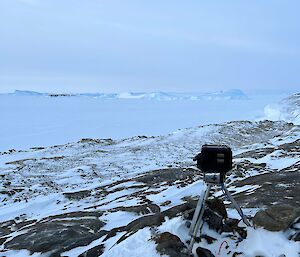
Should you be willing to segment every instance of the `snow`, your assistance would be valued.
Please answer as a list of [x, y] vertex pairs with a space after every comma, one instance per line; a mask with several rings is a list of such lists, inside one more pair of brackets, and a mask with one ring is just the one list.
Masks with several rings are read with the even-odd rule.
[[135, 93], [131, 92], [113, 93], [92, 93], [70, 94], [43, 93], [33, 91], [23, 90], [16, 90], [12, 93], [8, 93], [8, 95], [21, 96], [52, 96], [58, 97], [77, 96], [81, 96], [97, 98], [106, 99], [133, 99], [156, 100], [162, 101], [179, 100], [221, 100], [219, 99], [230, 100], [236, 99], [243, 100], [248, 99], [248, 97], [242, 90], [236, 89], [230, 89], [232, 90], [221, 91], [209, 93], [181, 93], [159, 92], [143, 92]]
[[[110, 243], [110, 242], [106, 243], [107, 247], [109, 250], [104, 252], [101, 256], [104, 257], [114, 257], [118, 256], [120, 257], [124, 256], [139, 257], [141, 256], [146, 257], [162, 257], [161, 255], [157, 253], [156, 248], [155, 242], [150, 240], [152, 235], [151, 234], [150, 228], [145, 228], [138, 231], [127, 239], [116, 245]], [[113, 240], [109, 240], [107, 241], [111, 241]]]
[[255, 160], [257, 159], [247, 158], [250, 160], [254, 163], [267, 163], [269, 168], [276, 170], [280, 171], [280, 170], [291, 166], [300, 161], [298, 160], [300, 159], [291, 157], [284, 156], [284, 155], [281, 150], [277, 150], [268, 155], [267, 155], [262, 158]]
[[199, 196], [204, 189], [205, 191], [205, 186], [203, 181], [197, 181], [181, 189], [175, 186], [171, 187], [168, 187], [168, 188], [164, 190], [164, 189], [159, 193], [148, 197], [149, 200], [153, 201], [153, 203], [160, 204], [166, 201], [170, 201], [174, 204], [177, 205], [182, 203], [182, 198], [186, 197], [187, 196]]
[[104, 222], [109, 221], [103, 228], [103, 229], [108, 230], [110, 230], [116, 227], [120, 227], [125, 225], [138, 218], [138, 216], [134, 214], [126, 212], [120, 211], [116, 211], [118, 212], [108, 213], [108, 214], [104, 216]]
[[[0, 221], [4, 221], [12, 219], [14, 217], [21, 217], [27, 218], [34, 217], [37, 219], [41, 219], [48, 216], [56, 214], [63, 206], [66, 201], [63, 197], [56, 194], [50, 194], [46, 196], [38, 196], [34, 199], [32, 199], [28, 202], [21, 202], [16, 204], [6, 205], [2, 205], [0, 208]], [[59, 200], [60, 204], [56, 204]]]
[[289, 241], [287, 243], [286, 237], [283, 232], [272, 232], [259, 228], [253, 229], [255, 228], [247, 228], [247, 240], [242, 241], [242, 242], [239, 246], [239, 250], [246, 252], [245, 257], [259, 256], [272, 257], [283, 255], [285, 254], [286, 257], [298, 257], [298, 251], [300, 251], [300, 246], [299, 242]]
[[31, 255], [29, 251], [25, 250], [20, 250], [18, 251], [13, 251], [5, 252], [5, 255], [2, 257], [6, 256], [4, 257], [28, 257], [26, 256], [31, 257], [47, 257], [50, 255], [48, 254], [41, 255], [40, 253], [34, 253]]
[[[180, 94], [154, 93], [149, 93], [154, 100], [138, 99], [144, 94], [124, 93], [113, 97], [109, 97], [102, 94], [78, 95], [74, 97], [47, 97], [43, 94], [22, 91], [14, 94], [0, 94], [0, 115], [1, 119], [0, 134], [0, 151], [11, 149], [24, 149], [32, 147], [57, 145], [77, 141], [82, 138], [112, 138], [117, 139], [139, 135], [155, 136], [169, 133], [177, 129], [235, 120], [255, 120], [264, 115], [263, 111], [266, 101], [265, 96], [255, 95], [247, 98], [236, 97], [244, 93], [237, 91], [229, 92], [209, 93], [199, 99], [196, 94], [188, 94], [189, 97], [184, 97]], [[274, 96], [268, 101], [275, 101], [280, 96]], [[167, 101], [163, 100], [163, 96], [171, 99]], [[196, 101], [190, 100], [196, 97]]]
[[[261, 114], [265, 104], [256, 99], [225, 100], [217, 94], [209, 100], [205, 98], [199, 101], [169, 99], [166, 103], [167, 96], [153, 94], [152, 98], [165, 97], [163, 101], [147, 101], [132, 93], [119, 94], [119, 100], [110, 100], [88, 96], [64, 97], [53, 98], [26, 92], [16, 92], [16, 95], [0, 95], [0, 113], [4, 126], [0, 126], [0, 149], [19, 148], [24, 149], [39, 145], [45, 148], [0, 153], [0, 174], [11, 182], [10, 187], [4, 187], [5, 179], [1, 180], [1, 189], [20, 188], [25, 191], [8, 197], [4, 194], [0, 194], [0, 222], [18, 217], [22, 219], [41, 219], [51, 215], [80, 210], [95, 210], [105, 212], [101, 218], [106, 224], [103, 229], [109, 230], [113, 228], [126, 225], [140, 216], [136, 214], [123, 211], [108, 212], [107, 210], [117, 207], [139, 205], [139, 198], [129, 197], [134, 194], [149, 193], [146, 198], [159, 205], [167, 201], [172, 203], [167, 206], [160, 206], [162, 211], [183, 202], [183, 197], [197, 197], [205, 188], [203, 181], [199, 179], [183, 187], [176, 182], [171, 186], [164, 184], [155, 189], [148, 188], [146, 184], [131, 180], [109, 187], [110, 183], [124, 179], [129, 179], [155, 169], [167, 168], [170, 164], [174, 167], [189, 167], [193, 165], [192, 158], [204, 143], [221, 143], [229, 144], [237, 154], [266, 147], [279, 147], [284, 144], [293, 142], [300, 137], [299, 127], [294, 126], [287, 130], [285, 122], [278, 122], [268, 130], [258, 122], [241, 121], [199, 126], [201, 124], [246, 118], [255, 119]], [[237, 245], [236, 240], [218, 234], [204, 225], [204, 232], [218, 239], [211, 246], [203, 242], [197, 245], [209, 248], [217, 256], [222, 241], [226, 240], [231, 251], [244, 251], [243, 257], [260, 255], [278, 257], [282, 252], [288, 257], [298, 256], [299, 243], [288, 240], [283, 232], [270, 232], [257, 228], [248, 228], [248, 238]], [[158, 232], [168, 232], [178, 235], [183, 242], [189, 239], [188, 230], [182, 217], [169, 218], [154, 232], [148, 227], [136, 232], [119, 244], [114, 244], [125, 232], [119, 233], [105, 242], [106, 250], [102, 256], [137, 256], [154, 257], [159, 256], [152, 238]], [[248, 160], [254, 163], [266, 163], [268, 168], [278, 171], [295, 164], [300, 160], [297, 152], [290, 156], [283, 150], [277, 150], [259, 159], [249, 158], [239, 158], [236, 162]], [[86, 250], [103, 243], [103, 238], [99, 238], [87, 246], [76, 248], [62, 254], [62, 256], [77, 256]], [[251, 194], [260, 186], [254, 185], [235, 187], [230, 182], [228, 189], [234, 195], [238, 193]], [[91, 189], [91, 196], [71, 202], [62, 194]], [[284, 119], [282, 113], [266, 107], [265, 111], [276, 120]], [[268, 172], [254, 169], [232, 182]], [[29, 256], [29, 251], [6, 251], [4, 256]], [[76, 141], [81, 138], [106, 137], [118, 138], [116, 140]], [[108, 194], [101, 198], [94, 197], [100, 187], [106, 187]], [[243, 209], [245, 214], [253, 216], [259, 209]], [[238, 217], [235, 210], [230, 209], [228, 213], [230, 217]], [[138, 138], [137, 134], [164, 135]], [[24, 160], [22, 168], [12, 162]], [[180, 124], [184, 128], [168, 133]], [[222, 247], [220, 256], [226, 256]], [[35, 253], [34, 257], [48, 255]], [[123, 135], [135, 137], [122, 139]], [[62, 145], [48, 147], [58, 143]]]
[[299, 93], [298, 93], [285, 98], [276, 104], [270, 104], [268, 105], [264, 108], [265, 116], [264, 118], [267, 119], [274, 121], [283, 120], [288, 122], [292, 122], [299, 125], [300, 123], [300, 106]]
[[265, 118], [269, 120], [274, 121], [281, 120], [283, 118], [282, 115], [282, 114], [279, 109], [280, 107], [277, 105], [267, 105], [264, 109], [265, 116], [266, 116]]

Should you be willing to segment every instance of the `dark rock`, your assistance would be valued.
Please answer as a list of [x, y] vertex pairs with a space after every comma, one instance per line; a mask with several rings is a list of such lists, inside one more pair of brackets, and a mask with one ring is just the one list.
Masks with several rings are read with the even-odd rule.
[[6, 237], [0, 237], [0, 245], [2, 245], [9, 237], [10, 236]]
[[157, 214], [144, 216], [129, 223], [125, 228], [126, 231], [136, 231], [144, 228], [145, 227], [157, 226], [161, 225], [164, 220], [164, 215], [163, 215], [160, 213]]
[[284, 230], [288, 229], [291, 224], [293, 223], [296, 218], [300, 216], [300, 210], [298, 207], [294, 207], [289, 205], [285, 205], [281, 204], [283, 205], [275, 205], [268, 208], [268, 209], [257, 212], [253, 219], [253, 223], [255, 226], [259, 226], [264, 228], [270, 231], [277, 231]]
[[56, 218], [49, 218], [28, 226], [24, 229], [24, 233], [15, 237], [11, 240], [5, 243], [5, 248], [15, 250], [28, 249], [31, 253], [38, 252], [51, 252], [51, 256], [60, 256], [59, 254], [79, 246], [84, 246], [106, 234], [106, 231], [100, 231], [101, 227], [103, 227], [105, 223], [99, 220], [97, 216], [93, 218], [91, 215], [84, 215], [84, 211], [78, 213], [73, 213], [68, 216], [67, 214], [54, 216]]
[[290, 234], [289, 239], [292, 240], [296, 241], [300, 241], [300, 217], [296, 219], [294, 223], [290, 226], [289, 233]]
[[224, 220], [223, 228], [222, 231], [225, 232], [233, 232], [238, 226], [239, 220], [237, 219], [228, 218]]
[[202, 235], [201, 237], [205, 239], [209, 245], [210, 244], [212, 244], [215, 240], [216, 242], [216, 238], [211, 237], [207, 235]]
[[90, 196], [91, 195], [91, 191], [89, 190], [81, 190], [83, 191], [73, 192], [67, 192], [62, 194], [68, 199], [71, 200], [80, 200]]
[[163, 169], [150, 172], [146, 174], [136, 178], [136, 181], [144, 183], [148, 185], [153, 185], [157, 183], [168, 182], [172, 183], [178, 180], [181, 181], [186, 180], [195, 176], [195, 174], [199, 173], [200, 172], [194, 169], [193, 169], [171, 168], [169, 169]]
[[[300, 161], [284, 169], [279, 172], [275, 172], [267, 173], [260, 175], [250, 177], [240, 181], [235, 182], [234, 184], [237, 188], [247, 185], [260, 186], [254, 191], [247, 195], [245, 191], [234, 195], [235, 200], [242, 206], [249, 208], [257, 208], [268, 207], [275, 202], [281, 205], [286, 204], [293, 206], [300, 206]], [[279, 186], [284, 185], [286, 186]]]
[[300, 241], [300, 231], [297, 232], [293, 235], [291, 239], [295, 241]]
[[239, 234], [241, 238], [246, 239], [247, 237], [247, 230], [245, 228], [239, 227], [237, 227], [233, 230], [235, 231]]
[[210, 250], [204, 248], [198, 247], [196, 250], [197, 256], [200, 257], [214, 257], [216, 256], [212, 254]]
[[229, 218], [228, 218], [223, 222], [230, 227], [237, 227], [239, 222], [239, 219]]
[[225, 219], [228, 217], [227, 213], [226, 208], [222, 200], [217, 198], [215, 198], [211, 200], [208, 200], [206, 203], [209, 208], [220, 215]]
[[16, 223], [15, 220], [10, 220], [0, 223], [0, 235], [1, 237], [7, 235], [12, 232], [12, 227], [15, 226]]
[[97, 246], [96, 246], [86, 251], [78, 256], [79, 257], [98, 257], [102, 254], [104, 249], [104, 245], [102, 244]]
[[189, 205], [186, 203], [182, 204], [181, 204], [170, 208], [162, 212], [164, 215], [170, 218], [176, 217], [177, 216], [189, 210], [190, 210]]
[[157, 244], [156, 249], [159, 253], [163, 255], [167, 255], [171, 257], [187, 257], [189, 256], [187, 252], [186, 247], [180, 239], [179, 237], [168, 232], [165, 232], [161, 234], [154, 238], [154, 240]]
[[223, 227], [223, 217], [217, 213], [208, 208], [206, 208], [204, 212], [203, 218], [205, 222], [207, 222], [210, 229], [213, 229], [218, 232], [221, 232]]
[[57, 219], [72, 219], [77, 218], [79, 219], [83, 217], [86, 218], [90, 217], [91, 218], [97, 218], [101, 217], [103, 213], [100, 211], [91, 212], [85, 211], [77, 211], [79, 212], [62, 213], [64, 214], [53, 215], [43, 219], [40, 221], [47, 221]]
[[232, 256], [233, 257], [235, 257], [244, 253], [240, 252], [234, 252]]
[[160, 207], [158, 205], [154, 204], [146, 204], [137, 206], [122, 207], [118, 207], [112, 210], [118, 211], [135, 212], [133, 213], [142, 214], [157, 213], [161, 212], [160, 211]]
[[162, 206], [167, 206], [171, 204], [171, 201], [169, 200], [166, 201], [160, 204]]

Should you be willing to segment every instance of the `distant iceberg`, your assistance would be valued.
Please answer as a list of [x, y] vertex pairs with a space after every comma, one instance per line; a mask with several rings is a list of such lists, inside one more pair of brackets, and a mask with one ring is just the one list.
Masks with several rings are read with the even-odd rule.
[[16, 90], [12, 93], [9, 93], [9, 95], [25, 96], [40, 96], [47, 95], [47, 93], [42, 93], [34, 91], [24, 90]]
[[184, 93], [162, 92], [133, 92], [111, 93], [86, 93], [74, 94], [52, 93], [42, 93], [33, 91], [25, 90], [16, 90], [12, 93], [7, 94], [9, 95], [24, 96], [44, 96], [67, 97], [71, 96], [86, 97], [91, 97], [101, 99], [106, 99], [110, 100], [115, 99], [150, 100], [164, 101], [183, 100], [189, 100], [193, 101], [202, 100], [245, 100], [249, 97], [242, 91], [238, 89], [231, 89], [231, 90], [203, 93]]

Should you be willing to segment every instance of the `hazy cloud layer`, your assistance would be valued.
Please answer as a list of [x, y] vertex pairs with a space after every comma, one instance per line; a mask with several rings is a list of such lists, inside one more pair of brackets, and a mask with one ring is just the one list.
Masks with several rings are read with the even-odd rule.
[[300, 88], [300, 33], [299, 1], [184, 1], [168, 0], [164, 1], [118, 0], [2, 0], [0, 4], [0, 91], [10, 91], [14, 89], [29, 89], [43, 91], [102, 91], [106, 92], [117, 91], [209, 91], [230, 88], [267, 88], [271, 89]]

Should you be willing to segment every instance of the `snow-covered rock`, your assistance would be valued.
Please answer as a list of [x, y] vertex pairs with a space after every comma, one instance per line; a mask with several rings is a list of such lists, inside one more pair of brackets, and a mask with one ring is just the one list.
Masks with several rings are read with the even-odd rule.
[[[168, 135], [153, 137], [135, 137], [121, 140], [101, 139], [84, 139], [78, 142], [43, 148], [37, 148], [21, 151], [10, 151], [2, 152], [0, 157], [1, 177], [0, 211], [2, 246], [5, 256], [26, 256], [31, 252], [24, 252], [25, 249], [34, 252], [35, 256], [44, 256], [38, 252], [51, 251], [67, 256], [76, 256], [89, 252], [99, 252], [104, 256], [140, 256], [140, 251], [145, 251], [145, 256], [159, 256], [154, 238], [161, 233], [168, 232], [177, 237], [186, 245], [189, 239], [188, 230], [183, 212], [189, 208], [191, 199], [195, 199], [205, 188], [201, 173], [194, 166], [192, 158], [204, 143], [228, 144], [233, 148], [235, 157], [234, 169], [228, 174], [226, 182], [229, 190], [243, 207], [246, 214], [252, 216], [262, 207], [272, 205], [275, 199], [294, 205], [299, 204], [298, 184], [300, 151], [298, 143], [300, 136], [300, 127], [289, 123], [265, 121], [257, 122], [238, 121], [179, 130]], [[265, 231], [248, 229], [246, 239], [241, 239], [241, 232], [226, 232], [219, 234], [206, 224], [203, 229], [208, 238], [195, 245], [194, 254], [199, 247], [207, 249], [216, 256], [220, 250], [223, 256], [231, 256], [233, 252], [242, 252], [242, 256], [251, 256], [245, 249]], [[277, 242], [271, 253], [298, 255], [298, 242], [289, 241], [283, 232], [275, 232], [280, 234], [269, 234]], [[34, 243], [26, 244], [26, 232], [41, 238], [46, 239], [46, 233], [57, 240], [52, 244]], [[77, 239], [69, 240], [70, 234], [78, 232], [76, 225], [84, 227]], [[228, 207], [228, 216], [232, 219], [239, 218], [234, 211]], [[268, 252], [260, 244], [250, 246], [260, 252]], [[226, 239], [229, 248], [225, 251], [220, 245]], [[213, 195], [217, 198], [221, 196], [220, 191], [216, 190]], [[288, 175], [286, 182], [280, 173]], [[60, 234], [61, 226], [68, 226]], [[93, 227], [96, 221], [100, 224], [97, 228]], [[209, 238], [216, 238], [208, 244]], [[271, 183], [281, 178], [280, 182]]]
[[[47, 147], [37, 147], [25, 150], [12, 149], [7, 151], [0, 152], [0, 251], [5, 256], [32, 256], [36, 257], [57, 256], [94, 256], [117, 257], [132, 256], [157, 257], [161, 254], [175, 254], [177, 248], [183, 257], [190, 238], [187, 222], [191, 217], [198, 197], [206, 188], [202, 174], [195, 166], [192, 159], [198, 152], [203, 144], [227, 144], [233, 149], [234, 157], [233, 169], [226, 175], [226, 186], [251, 220], [256, 214], [271, 206], [300, 206], [300, 125], [281, 121], [262, 120], [257, 122], [245, 121], [235, 121], [182, 129], [166, 135], [158, 136], [139, 136], [117, 140], [85, 138], [77, 142]], [[264, 256], [276, 256], [297, 257], [300, 251], [298, 238], [300, 229], [298, 222], [285, 226], [285, 231], [270, 232], [262, 228], [246, 227], [228, 201], [224, 201], [227, 211], [219, 205], [219, 212], [208, 204], [211, 211], [206, 211], [202, 240], [195, 243], [193, 250], [194, 255], [201, 251], [214, 256], [239, 256], [243, 257]], [[294, 95], [286, 100], [284, 109], [293, 116], [298, 97]], [[212, 189], [211, 199], [225, 200], [217, 187]], [[171, 245], [165, 242], [172, 240]]]

